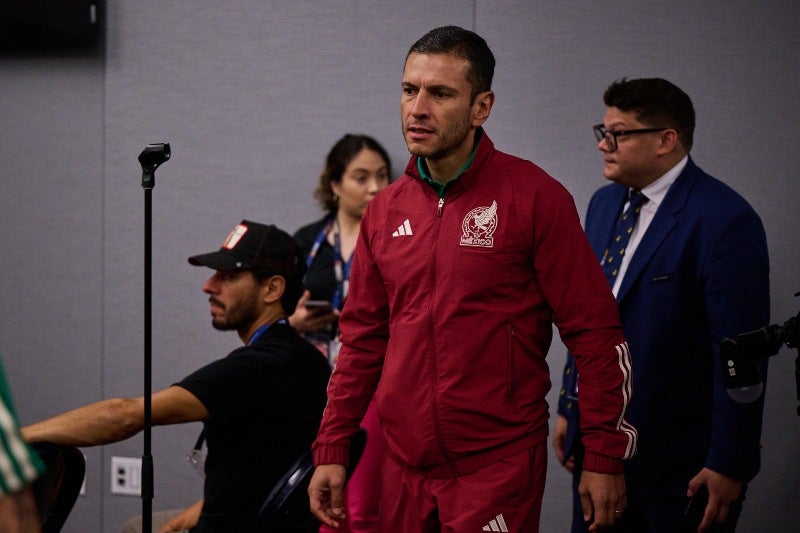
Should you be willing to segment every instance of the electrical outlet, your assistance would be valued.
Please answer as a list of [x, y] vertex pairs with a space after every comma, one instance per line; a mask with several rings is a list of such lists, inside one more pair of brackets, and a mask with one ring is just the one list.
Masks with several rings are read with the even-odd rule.
[[115, 457], [111, 457], [111, 492], [114, 494], [120, 494], [141, 496], [141, 480], [142, 462], [141, 458]]

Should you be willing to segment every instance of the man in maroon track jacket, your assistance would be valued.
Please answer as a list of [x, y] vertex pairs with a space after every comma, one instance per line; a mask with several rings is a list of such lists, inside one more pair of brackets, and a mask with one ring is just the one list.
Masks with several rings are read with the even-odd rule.
[[625, 505], [624, 461], [635, 453], [636, 430], [623, 419], [630, 392], [630, 359], [614, 299], [580, 225], [573, 200], [564, 187], [532, 163], [498, 151], [482, 128], [495, 101], [491, 86], [495, 60], [485, 41], [475, 33], [453, 26], [434, 29], [413, 45], [407, 57], [402, 82], [401, 113], [405, 139], [412, 156], [404, 175], [374, 198], [363, 219], [351, 274], [350, 294], [340, 321], [343, 346], [328, 391], [328, 403], [313, 452], [317, 468], [309, 488], [312, 510], [323, 522], [335, 526], [342, 515], [341, 495], [350, 441], [374, 393], [389, 452], [383, 470], [381, 521], [383, 531], [537, 531], [546, 471], [549, 373], [545, 359], [555, 323], [566, 346], [576, 355], [580, 373], [586, 449], [582, 487], [587, 515], [593, 517], [595, 530], [612, 523]]

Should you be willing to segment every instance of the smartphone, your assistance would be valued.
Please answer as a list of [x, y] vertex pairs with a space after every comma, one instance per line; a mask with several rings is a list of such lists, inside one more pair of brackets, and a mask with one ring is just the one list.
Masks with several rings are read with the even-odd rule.
[[708, 491], [705, 485], [701, 485], [701, 486], [690, 500], [688, 505], [685, 511], [684, 524], [682, 531], [687, 532], [696, 532], [699, 525], [702, 521], [708, 501]]
[[309, 300], [305, 302], [305, 307], [311, 309], [319, 309], [331, 311], [332, 309], [332, 305], [331, 301], [327, 300]]

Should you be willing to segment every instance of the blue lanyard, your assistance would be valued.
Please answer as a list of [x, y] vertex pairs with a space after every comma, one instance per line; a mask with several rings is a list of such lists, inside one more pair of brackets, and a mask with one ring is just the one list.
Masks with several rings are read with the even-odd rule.
[[262, 325], [253, 333], [250, 339], [247, 344], [250, 345], [260, 338], [272, 325], [279, 324], [288, 325], [289, 323], [286, 318], [282, 318], [274, 322]]
[[325, 218], [325, 223], [318, 233], [306, 258], [306, 264], [307, 270], [311, 266], [321, 245], [326, 239], [328, 234], [332, 228], [334, 215], [331, 215]]
[[349, 279], [353, 256], [352, 254], [346, 263], [343, 259], [341, 252], [340, 237], [338, 229], [338, 224], [334, 224], [334, 271], [336, 279], [336, 289], [332, 298], [332, 308], [341, 310], [343, 306], [343, 302], [347, 297], [349, 290]]
[[353, 255], [346, 261], [344, 261], [341, 252], [339, 225], [332, 214], [327, 219], [314, 241], [306, 259], [306, 263], [307, 269], [309, 269], [322, 243], [326, 240], [329, 233], [333, 230], [334, 244], [334, 274], [336, 282], [336, 287], [332, 299], [332, 308], [341, 310], [343, 303], [346, 299], [349, 291], [349, 281]]

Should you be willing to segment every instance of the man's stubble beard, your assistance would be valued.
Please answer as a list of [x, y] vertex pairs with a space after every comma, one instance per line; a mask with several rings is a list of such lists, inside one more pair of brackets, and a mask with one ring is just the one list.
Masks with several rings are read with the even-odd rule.
[[256, 304], [255, 296], [247, 300], [236, 302], [229, 307], [224, 309], [224, 313], [222, 317], [216, 317], [212, 318], [212, 326], [219, 331], [226, 331], [247, 329], [258, 317], [255, 302]]
[[[444, 159], [454, 151], [460, 147], [469, 134], [472, 127], [470, 109], [454, 124], [454, 126], [443, 133], [440, 129], [435, 130], [439, 135], [438, 143], [428, 149], [424, 149], [420, 148], [412, 149], [407, 140], [406, 141], [408, 151], [412, 155], [433, 161]], [[405, 140], [407, 132], [403, 123], [403, 134]]]

